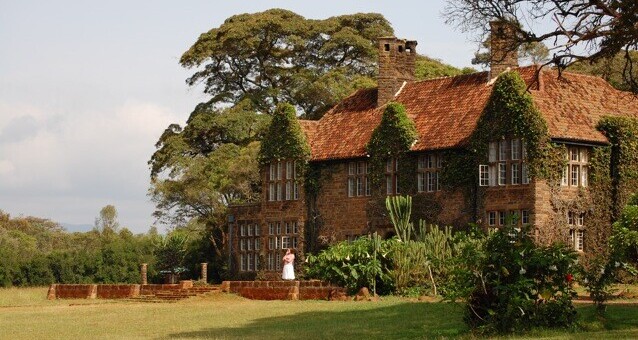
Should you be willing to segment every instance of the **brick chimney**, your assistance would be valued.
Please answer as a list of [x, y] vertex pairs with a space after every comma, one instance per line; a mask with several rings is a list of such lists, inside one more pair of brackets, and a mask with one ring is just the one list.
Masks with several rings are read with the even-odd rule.
[[379, 60], [378, 91], [377, 106], [381, 106], [392, 99], [402, 86], [404, 82], [414, 80], [417, 41], [409, 41], [392, 37], [380, 37], [378, 41]]
[[496, 77], [508, 68], [514, 68], [518, 67], [518, 58], [517, 47], [515, 36], [515, 29], [512, 23], [501, 21], [492, 21], [490, 24], [491, 33], [490, 42], [491, 55], [490, 56], [490, 79]]

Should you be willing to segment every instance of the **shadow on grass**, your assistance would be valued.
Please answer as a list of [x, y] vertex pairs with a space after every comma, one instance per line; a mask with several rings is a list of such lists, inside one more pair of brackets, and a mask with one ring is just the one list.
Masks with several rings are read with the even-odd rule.
[[457, 337], [469, 332], [462, 320], [462, 306], [443, 303], [402, 303], [392, 306], [369, 309], [355, 309], [335, 312], [327, 311], [305, 312], [284, 316], [256, 319], [244, 326], [233, 328], [209, 328], [198, 331], [169, 334], [169, 337], [188, 338], [224, 338], [295, 339], [348, 339], [361, 338], [376, 339], [399, 338], [442, 338]]

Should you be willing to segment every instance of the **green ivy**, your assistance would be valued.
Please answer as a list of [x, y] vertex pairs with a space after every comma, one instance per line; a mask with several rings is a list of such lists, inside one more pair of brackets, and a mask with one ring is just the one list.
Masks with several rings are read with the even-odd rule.
[[490, 97], [477, 123], [477, 127], [470, 137], [466, 148], [446, 151], [444, 155], [445, 162], [441, 174], [441, 184], [447, 188], [465, 188], [467, 204], [473, 206], [473, 211], [478, 211], [482, 200], [478, 186], [478, 165], [488, 163], [489, 143], [503, 139], [521, 138], [526, 144], [528, 171], [530, 177], [535, 178], [547, 179], [551, 182], [557, 182], [560, 178], [565, 161], [563, 156], [564, 148], [551, 143], [546, 123], [541, 114], [536, 107], [524, 81], [517, 72], [508, 72], [500, 75], [494, 84]]
[[395, 102], [390, 102], [386, 107], [383, 113], [380, 123], [373, 132], [370, 140], [366, 146], [367, 151], [370, 157], [369, 162], [370, 171], [372, 182], [374, 187], [378, 186], [385, 172], [385, 165], [387, 160], [394, 158], [398, 158], [400, 166], [405, 159], [405, 155], [410, 149], [417, 138], [416, 128], [413, 121], [408, 117], [403, 105]]
[[281, 160], [286, 159], [300, 161], [306, 164], [310, 158], [310, 148], [305, 136], [297, 119], [295, 108], [289, 104], [286, 103], [278, 105], [267, 131], [261, 144], [261, 148], [259, 154], [259, 161], [263, 166], [274, 160]]

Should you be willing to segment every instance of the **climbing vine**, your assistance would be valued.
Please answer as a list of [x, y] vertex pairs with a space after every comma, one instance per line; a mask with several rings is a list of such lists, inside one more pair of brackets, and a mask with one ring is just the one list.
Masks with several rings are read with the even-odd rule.
[[386, 171], [386, 161], [394, 159], [398, 162], [399, 181], [398, 186], [402, 193], [414, 192], [417, 165], [415, 158], [407, 155], [417, 138], [415, 123], [408, 117], [403, 105], [395, 102], [389, 102], [384, 111], [380, 123], [373, 132], [370, 140], [366, 146], [369, 157], [368, 164], [372, 188], [377, 188], [372, 193], [372, 199], [367, 206], [367, 213], [370, 219], [386, 218], [385, 201], [386, 193], [384, 189], [383, 181]]
[[380, 123], [373, 132], [370, 140], [366, 146], [367, 151], [370, 157], [368, 162], [370, 169], [371, 178], [373, 183], [373, 187], [378, 187], [385, 174], [386, 161], [393, 158], [399, 159], [399, 166], [405, 158], [406, 154], [417, 139], [417, 135], [416, 128], [413, 121], [408, 117], [403, 105], [395, 102], [390, 102], [386, 107], [383, 113]]
[[541, 178], [552, 181], [559, 180], [564, 161], [561, 147], [551, 143], [546, 123], [538, 110], [534, 105], [531, 94], [527, 92], [526, 84], [517, 72], [508, 72], [499, 76], [495, 83], [490, 97], [480, 117], [476, 128], [470, 138], [467, 149], [447, 152], [446, 165], [443, 170], [442, 177], [443, 184], [448, 187], [456, 187], [460, 185], [470, 187], [478, 182], [478, 164], [487, 164], [489, 143], [500, 139], [513, 138], [521, 138], [526, 144], [528, 169], [530, 177]]
[[310, 158], [310, 148], [305, 136], [297, 119], [295, 108], [289, 104], [286, 103], [278, 105], [267, 131], [261, 144], [261, 148], [259, 154], [259, 161], [264, 166], [274, 160], [281, 160], [285, 159], [298, 161], [306, 164]]

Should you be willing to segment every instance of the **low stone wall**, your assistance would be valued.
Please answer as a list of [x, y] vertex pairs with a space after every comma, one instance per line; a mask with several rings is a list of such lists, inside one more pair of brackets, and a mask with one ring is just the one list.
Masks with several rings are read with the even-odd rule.
[[345, 294], [345, 289], [343, 288], [319, 281], [223, 281], [221, 287], [222, 292], [234, 293], [249, 299], [262, 300], [327, 300], [337, 293], [341, 293]]
[[110, 299], [118, 299], [136, 297], [142, 295], [154, 295], [159, 291], [164, 291], [185, 289], [194, 287], [192, 281], [180, 281], [180, 284], [148, 284], [144, 285], [134, 284], [52, 284], [49, 289], [47, 296], [48, 299], [93, 299], [97, 298]]
[[97, 298], [108, 299], [118, 299], [134, 297], [140, 295], [140, 285], [134, 284], [102, 284], [97, 286]]
[[53, 299], [57, 298], [64, 299], [93, 299], [97, 297], [97, 285], [89, 284], [54, 284], [49, 288], [48, 297], [49, 299]]

